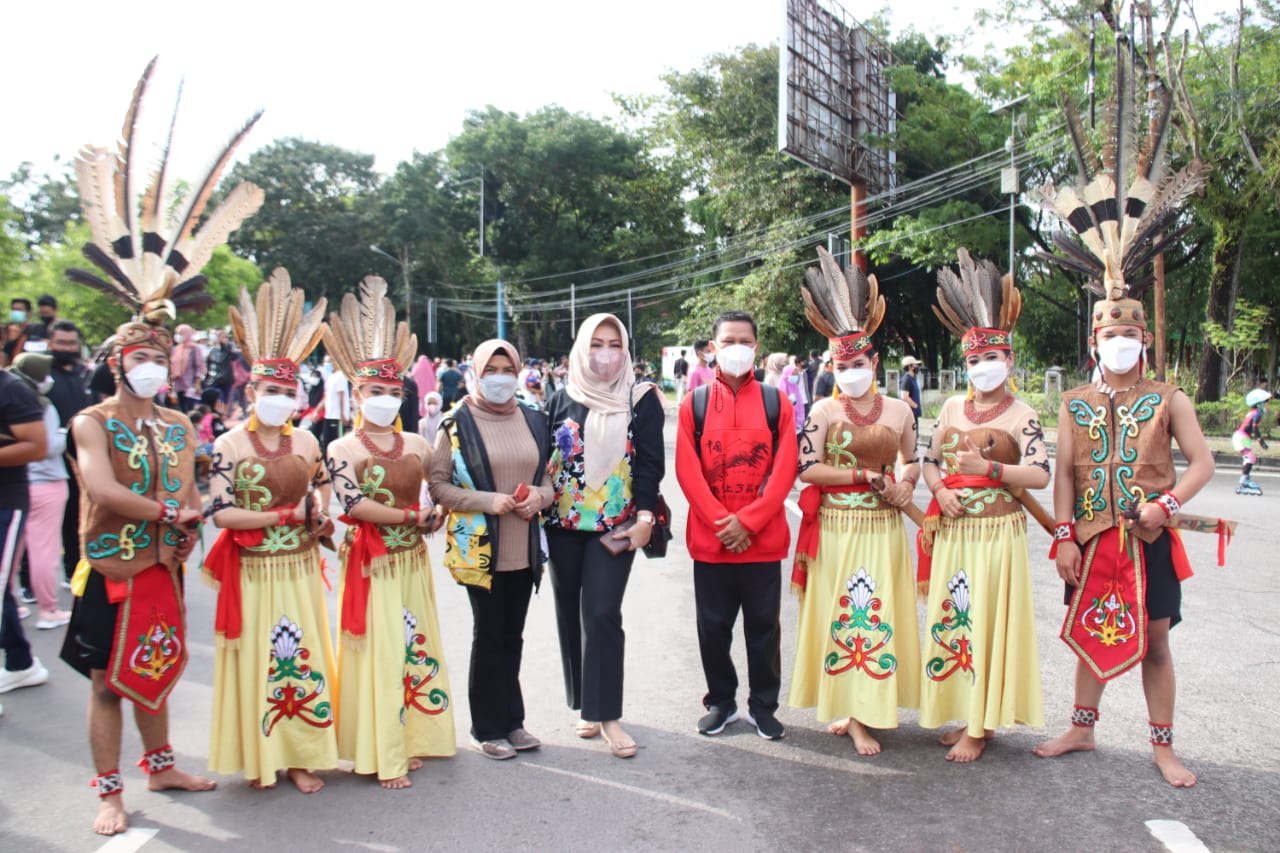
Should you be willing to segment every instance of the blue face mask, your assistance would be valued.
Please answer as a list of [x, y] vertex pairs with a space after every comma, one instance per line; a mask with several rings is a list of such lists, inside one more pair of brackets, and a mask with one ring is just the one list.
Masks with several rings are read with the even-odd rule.
[[17, 309], [11, 309], [10, 316], [10, 322], [15, 323], [25, 323], [27, 319], [27, 312]]

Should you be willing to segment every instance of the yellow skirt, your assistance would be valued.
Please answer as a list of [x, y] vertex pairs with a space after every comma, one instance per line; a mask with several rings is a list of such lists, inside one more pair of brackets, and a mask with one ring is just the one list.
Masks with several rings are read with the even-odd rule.
[[452, 700], [439, 632], [430, 563], [424, 543], [412, 549], [376, 559], [370, 585], [365, 637], [341, 636], [339, 649], [340, 687], [338, 694], [338, 749], [341, 759], [353, 761], [355, 773], [376, 774], [380, 780], [394, 779], [407, 774], [409, 757], [453, 756], [456, 750]]
[[896, 509], [852, 510], [825, 508], [820, 509], [821, 532], [816, 559], [810, 562], [807, 585], [800, 601], [795, 659], [788, 700], [792, 707], [815, 707], [818, 721], [851, 717], [872, 728], [897, 728], [899, 708], [918, 708], [919, 633], [910, 552], [901, 515]]
[[241, 585], [242, 634], [238, 639], [224, 641], [220, 636], [216, 642], [209, 758], [209, 770], [228, 775], [243, 770], [246, 778], [267, 785], [275, 784], [277, 771], [288, 768], [329, 769], [337, 767], [338, 757], [334, 719], [335, 670], [318, 551], [313, 550], [280, 556], [252, 556], [242, 552]]
[[1017, 724], [1043, 726], [1043, 707], [1024, 514], [1020, 512], [999, 517], [943, 519], [935, 539], [927, 612], [924, 666], [922, 671], [921, 726], [936, 728], [951, 720], [965, 721], [969, 735], [982, 738], [983, 732]]

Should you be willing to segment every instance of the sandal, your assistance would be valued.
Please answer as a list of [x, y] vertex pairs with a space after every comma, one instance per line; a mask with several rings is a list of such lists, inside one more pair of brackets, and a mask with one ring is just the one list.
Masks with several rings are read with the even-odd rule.
[[609, 748], [613, 756], [624, 759], [634, 757], [638, 748], [636, 743], [623, 732], [622, 734], [625, 739], [615, 742], [609, 739], [608, 735], [602, 732], [602, 736]]
[[591, 722], [584, 720], [579, 720], [575, 727], [575, 731], [578, 737], [585, 739], [590, 739], [595, 737], [601, 733], [601, 724], [597, 722]]

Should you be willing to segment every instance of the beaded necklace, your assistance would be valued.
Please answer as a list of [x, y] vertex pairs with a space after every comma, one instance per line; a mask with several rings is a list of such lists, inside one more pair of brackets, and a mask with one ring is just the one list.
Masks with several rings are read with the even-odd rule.
[[846, 415], [851, 423], [857, 426], [869, 426], [878, 422], [883, 410], [883, 395], [876, 393], [871, 407], [865, 415], [859, 414], [855, 408], [851, 398], [844, 396], [839, 398]]
[[987, 423], [997, 418], [1010, 408], [1016, 399], [1012, 394], [1007, 394], [1002, 400], [986, 410], [977, 411], [974, 401], [966, 399], [964, 403], [964, 415], [971, 423], [978, 424]]
[[391, 448], [386, 451], [382, 450], [367, 434], [363, 429], [359, 429], [354, 432], [364, 447], [374, 456], [393, 461], [399, 459], [403, 453], [404, 443], [403, 435], [399, 433], [393, 433], [393, 442]]
[[292, 439], [291, 435], [280, 433], [277, 449], [272, 451], [267, 448], [255, 430], [246, 430], [255, 453], [259, 457], [265, 459], [276, 459], [292, 453]]

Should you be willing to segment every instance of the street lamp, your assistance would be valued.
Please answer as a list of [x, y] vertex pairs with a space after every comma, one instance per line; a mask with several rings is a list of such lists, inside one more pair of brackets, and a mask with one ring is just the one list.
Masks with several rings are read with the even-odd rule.
[[[456, 182], [454, 186], [462, 186], [474, 182], [479, 182], [480, 191], [479, 204], [479, 257], [483, 259], [485, 255], [485, 195], [484, 166], [480, 165], [481, 175]], [[503, 283], [499, 274], [496, 286], [497, 290], [497, 337], [505, 340], [505, 304]]]
[[989, 114], [996, 115], [1008, 110], [1010, 114], [1010, 134], [1006, 147], [1010, 154], [1010, 166], [1001, 170], [1001, 192], [1009, 195], [1009, 272], [1016, 284], [1015, 255], [1015, 228], [1016, 198], [1019, 188], [1018, 172], [1015, 153], [1016, 151], [1017, 107], [1029, 99], [1029, 95], [1023, 95], [992, 108]]

